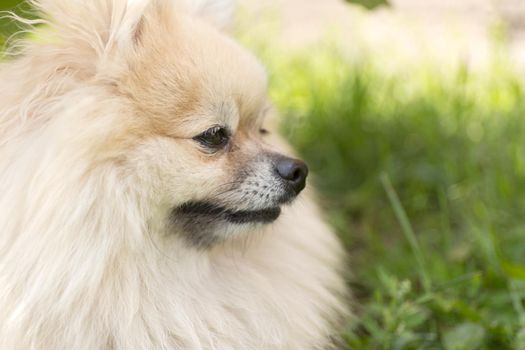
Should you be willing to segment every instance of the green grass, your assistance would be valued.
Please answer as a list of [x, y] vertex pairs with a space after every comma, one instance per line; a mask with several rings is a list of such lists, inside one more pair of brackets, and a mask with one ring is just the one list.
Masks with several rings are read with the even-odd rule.
[[283, 116], [283, 132], [309, 163], [327, 216], [349, 250], [353, 276], [349, 281], [355, 295], [355, 309], [360, 321], [344, 335], [351, 349], [525, 349], [525, 190], [525, 84], [506, 62], [495, 55], [490, 68], [473, 72], [464, 65], [448, 66], [426, 63], [385, 68], [381, 61], [369, 52], [357, 58], [346, 58], [337, 50], [316, 48], [286, 56], [261, 51], [272, 75], [272, 96]]

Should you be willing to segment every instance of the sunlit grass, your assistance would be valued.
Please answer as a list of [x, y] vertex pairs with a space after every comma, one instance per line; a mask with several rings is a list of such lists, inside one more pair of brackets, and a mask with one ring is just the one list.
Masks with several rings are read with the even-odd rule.
[[283, 132], [310, 164], [327, 214], [349, 250], [354, 276], [350, 282], [357, 300], [356, 309], [360, 319], [353, 332], [345, 335], [350, 347], [361, 349], [514, 349], [525, 348], [525, 315], [523, 304], [525, 293], [525, 170], [525, 84], [500, 55], [495, 56], [489, 68], [472, 71], [464, 64], [445, 66], [429, 62], [385, 68], [379, 58], [370, 53], [357, 57], [347, 57], [332, 48], [317, 48], [280, 56], [276, 50], [261, 51], [272, 76], [272, 96], [283, 116]]

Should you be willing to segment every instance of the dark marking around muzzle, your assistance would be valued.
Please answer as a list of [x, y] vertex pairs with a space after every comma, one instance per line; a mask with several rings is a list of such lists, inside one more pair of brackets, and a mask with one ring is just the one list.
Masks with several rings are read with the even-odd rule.
[[259, 224], [267, 224], [273, 222], [280, 216], [281, 210], [279, 207], [250, 211], [246, 210], [240, 211], [236, 211], [208, 202], [200, 201], [198, 202], [188, 202], [172, 210], [170, 217], [170, 223], [182, 234], [189, 244], [197, 248], [206, 249], [212, 246], [226, 237], [219, 233], [226, 231], [228, 225]]
[[191, 202], [183, 205], [177, 209], [177, 214], [190, 217], [208, 217], [214, 220], [221, 220], [235, 224], [256, 223], [268, 223], [276, 220], [279, 216], [281, 211], [279, 207], [253, 211], [235, 211], [207, 202]]

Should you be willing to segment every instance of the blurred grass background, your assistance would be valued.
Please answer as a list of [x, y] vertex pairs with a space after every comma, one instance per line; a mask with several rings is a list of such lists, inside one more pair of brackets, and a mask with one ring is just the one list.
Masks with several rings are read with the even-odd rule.
[[[348, 33], [292, 50], [268, 44], [268, 26], [263, 35], [241, 33], [240, 38], [257, 52], [270, 69], [272, 98], [282, 115], [282, 131], [310, 165], [325, 213], [349, 251], [352, 274], [348, 277], [355, 296], [355, 306], [359, 320], [344, 334], [349, 349], [525, 349], [525, 227], [523, 217], [525, 213], [525, 87], [522, 70], [510, 59], [508, 33], [505, 23], [496, 20], [490, 29], [489, 50], [480, 64], [456, 57], [446, 62], [439, 57], [420, 55], [416, 60], [406, 61], [389, 47], [379, 49], [357, 39], [362, 32], [355, 25], [353, 36]], [[350, 51], [344, 41], [352, 41]]]
[[509, 69], [504, 60], [495, 59], [487, 71], [472, 72], [462, 64], [444, 71], [439, 65], [424, 64], [387, 71], [371, 57], [352, 60], [331, 49], [317, 49], [314, 58], [306, 52], [286, 58], [272, 56], [268, 61], [273, 71], [272, 94], [277, 106], [284, 114], [283, 131], [309, 163], [316, 177], [314, 181], [320, 191], [326, 213], [350, 252], [353, 275], [351, 281], [360, 318], [358, 327], [347, 334], [348, 344], [357, 349], [525, 349], [523, 299], [525, 295], [525, 229], [522, 222], [525, 209], [525, 98], [522, 77]]
[[[349, 282], [355, 295], [355, 308], [360, 320], [348, 327], [344, 337], [350, 349], [525, 349], [525, 132], [525, 87], [520, 70], [510, 62], [506, 53], [505, 30], [494, 36], [488, 64], [475, 69], [460, 60], [447, 65], [435, 60], [421, 60], [414, 64], [385, 64], [396, 56], [383, 57], [357, 42], [352, 54], [329, 41], [288, 52], [271, 44], [270, 34], [238, 33], [241, 40], [257, 52], [269, 68], [272, 98], [283, 117], [282, 131], [308, 162], [315, 175], [313, 181], [318, 188], [325, 213], [350, 253], [352, 272]], [[4, 37], [15, 29], [3, 20], [1, 28]], [[12, 7], [15, 2], [0, 0], [0, 8]], [[382, 2], [369, 0], [368, 5]]]
[[29, 17], [29, 13], [30, 7], [26, 3], [19, 0], [0, 0], [0, 11], [3, 11], [1, 20], [0, 21], [0, 47], [4, 47], [6, 41], [11, 35], [15, 33], [20, 29], [15, 22], [10, 19], [6, 18], [6, 14], [4, 11], [12, 11], [16, 13], [25, 17]]

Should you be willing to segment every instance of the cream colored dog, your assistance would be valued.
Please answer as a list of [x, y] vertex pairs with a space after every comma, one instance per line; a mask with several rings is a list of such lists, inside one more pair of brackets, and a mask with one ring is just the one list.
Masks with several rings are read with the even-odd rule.
[[346, 287], [340, 273], [343, 267], [341, 246], [321, 219], [315, 206], [304, 193], [294, 205], [289, 205], [304, 187], [308, 168], [302, 162], [282, 155], [286, 148], [264, 122], [268, 109], [265, 71], [255, 58], [219, 31], [232, 10], [228, 1], [35, 0], [44, 22], [21, 47], [20, 55], [0, 68], [0, 349], [86, 350], [101, 349], [241, 349], [332, 349], [340, 317], [345, 314]]

